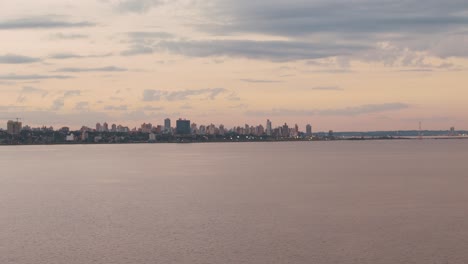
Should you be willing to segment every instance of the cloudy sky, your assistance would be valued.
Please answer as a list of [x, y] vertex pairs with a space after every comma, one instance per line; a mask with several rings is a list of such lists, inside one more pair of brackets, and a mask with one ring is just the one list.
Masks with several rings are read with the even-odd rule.
[[393, 130], [416, 129], [420, 120], [427, 129], [468, 128], [468, 2], [464, 0], [256, 0], [23, 0], [1, 0], [0, 8], [0, 127], [6, 127], [6, 120], [19, 117], [27, 124], [80, 127], [84, 125], [93, 126], [97, 122], [121, 123], [133, 127], [145, 122], [161, 124], [165, 117], [190, 119], [198, 124], [221, 123], [228, 127], [246, 124], [264, 124], [267, 117], [276, 125], [286, 122], [301, 126], [311, 122], [315, 130]]

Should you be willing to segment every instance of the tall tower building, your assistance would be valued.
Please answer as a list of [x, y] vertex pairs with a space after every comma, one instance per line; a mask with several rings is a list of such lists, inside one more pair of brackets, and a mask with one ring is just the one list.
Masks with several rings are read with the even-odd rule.
[[270, 120], [268, 118], [266, 126], [266, 134], [269, 136], [273, 135], [272, 134], [272, 124]]
[[164, 129], [165, 133], [169, 133], [171, 130], [171, 120], [168, 118], [167, 117], [164, 121]]

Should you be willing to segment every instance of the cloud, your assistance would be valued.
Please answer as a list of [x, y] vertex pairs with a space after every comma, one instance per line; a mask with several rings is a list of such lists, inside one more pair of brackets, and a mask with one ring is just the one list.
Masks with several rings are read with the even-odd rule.
[[51, 109], [55, 111], [62, 109], [64, 106], [64, 98], [62, 97], [55, 99], [52, 104]]
[[25, 56], [13, 54], [9, 54], [1, 56], [0, 57], [0, 64], [24, 64], [38, 62], [42, 60], [39, 58]]
[[22, 18], [14, 20], [0, 21], [0, 30], [28, 29], [42, 29], [65, 28], [91, 27], [97, 25], [94, 23], [86, 21], [72, 22], [63, 20], [59, 17], [55, 16], [49, 17], [43, 16], [45, 17], [38, 17]]
[[234, 1], [226, 0], [210, 1], [211, 8], [202, 9], [207, 17], [227, 18], [222, 20], [210, 20], [214, 22], [200, 27], [206, 31], [225, 34], [234, 33], [257, 33], [278, 36], [308, 36], [320, 33], [334, 33], [341, 34], [347, 37], [360, 38], [362, 34], [399, 33], [418, 33], [423, 32], [431, 34], [438, 31], [443, 31], [452, 28], [464, 28], [468, 22], [466, 14], [468, 7], [463, 0], [449, 0], [442, 4], [437, 0], [426, 0], [423, 9], [419, 0], [410, 0], [400, 3], [386, 0], [382, 1], [365, 0], [355, 1], [334, 0], [320, 1], [312, 1], [294, 0], [286, 2], [281, 0], [261, 0], [257, 1], [241, 0]]
[[239, 80], [243, 82], [254, 83], [280, 83], [284, 81], [273, 80], [259, 79], [258, 79], [241, 79]]
[[108, 57], [114, 55], [111, 53], [100, 54], [88, 55], [80, 55], [72, 53], [56, 53], [49, 56], [50, 59], [64, 59], [83, 58], [99, 58]]
[[[60, 97], [55, 99], [52, 104], [51, 109], [51, 110], [55, 111], [60, 110], [64, 107], [65, 103], [65, 99], [72, 97], [80, 96], [81, 95], [81, 91], [79, 90], [68, 90], [63, 93], [63, 96]], [[76, 106], [75, 107], [76, 109]]]
[[344, 89], [337, 86], [318, 86], [320, 87], [316, 87], [308, 88], [308, 90], [312, 90], [327, 91], [343, 91]]
[[325, 58], [336, 56], [350, 55], [359, 51], [366, 50], [368, 47], [364, 45], [356, 44], [345, 45], [336, 43], [323, 43], [299, 41], [267, 41], [245, 40], [217, 40], [195, 41], [187, 41], [182, 40], [178, 41], [161, 41], [154, 47], [160, 50], [187, 56], [196, 57], [227, 56], [233, 57], [277, 61], [277, 62], [299, 60]]
[[68, 97], [79, 96], [81, 95], [81, 91], [79, 90], [69, 90], [64, 92], [64, 97], [66, 98]]
[[147, 54], [151, 54], [154, 52], [153, 48], [147, 46], [139, 45], [132, 45], [130, 48], [120, 53], [123, 56], [131, 56]]
[[121, 12], [127, 12], [142, 13], [146, 12], [155, 7], [164, 3], [163, 1], [159, 0], [119, 0], [117, 4], [117, 10]]
[[127, 32], [127, 35], [134, 41], [138, 41], [152, 39], [167, 39], [172, 38], [175, 36], [173, 34], [166, 32], [145, 31], [144, 31], [134, 31], [130, 32]]
[[127, 71], [127, 69], [113, 66], [106, 66], [108, 67], [89, 68], [76, 68], [72, 67], [64, 68], [57, 69], [56, 72], [80, 72], [122, 72]]
[[144, 90], [143, 95], [143, 101], [159, 101], [163, 100], [170, 101], [179, 101], [186, 100], [194, 96], [205, 96], [207, 99], [214, 100], [219, 94], [227, 92], [227, 90], [223, 88], [206, 88], [208, 89], [188, 90], [171, 91], [157, 90]]
[[75, 107], [74, 109], [78, 111], [88, 111], [89, 109], [89, 102], [83, 101], [76, 103]]
[[126, 34], [129, 39], [128, 42], [132, 43], [131, 44], [128, 49], [121, 52], [121, 56], [130, 56], [146, 54], [151, 54], [155, 52], [153, 46], [157, 44], [157, 42], [163, 39], [170, 39], [174, 37], [171, 33], [163, 32], [157, 32], [149, 31], [151, 32], [139, 31], [134, 31], [132, 32], [127, 32]]
[[28, 95], [32, 95], [36, 94], [41, 95], [42, 99], [43, 98], [49, 94], [49, 92], [43, 89], [33, 87], [29, 86], [24, 86], [20, 92], [19, 97], [18, 95], [17, 101], [18, 103], [22, 103], [26, 101], [28, 96]]
[[50, 39], [55, 40], [70, 40], [85, 39], [89, 38], [89, 35], [81, 34], [74, 34], [60, 33], [50, 34]]
[[128, 107], [127, 105], [113, 106], [115, 105], [108, 105], [104, 107], [104, 110], [113, 111], [127, 111]]
[[39, 75], [35, 74], [27, 75], [7, 74], [9, 75], [0, 75], [0, 80], [20, 80], [18, 81], [25, 80], [33, 80], [52, 79], [68, 79], [73, 78], [72, 76], [60, 75]]
[[342, 108], [332, 109], [320, 109], [306, 110], [284, 109], [274, 109], [270, 111], [249, 111], [245, 113], [249, 115], [262, 116], [306, 116], [310, 115], [329, 116], [355, 116], [359, 115], [402, 110], [410, 107], [410, 105], [403, 103], [386, 103], [382, 104], [370, 104], [358, 106]]
[[[376, 1], [372, 0], [347, 1], [343, 0], [319, 0], [315, 1], [293, 0], [286, 2], [282, 0], [260, 0], [256, 1], [244, 0], [218, 0], [214, 1], [200, 1], [200, 10], [204, 17], [203, 23], [193, 26], [197, 29], [218, 36], [227, 36], [257, 35], [278, 37], [302, 42], [314, 39], [319, 39], [329, 43], [337, 43], [353, 45], [359, 43], [370, 47], [374, 43], [385, 41], [394, 42], [398, 47], [427, 52], [429, 56], [464, 57], [468, 56], [466, 29], [468, 22], [468, 6], [464, 0], [447, 0], [442, 3], [438, 0], [427, 0], [423, 3], [419, 0], [409, 0], [397, 3], [389, 0]], [[350, 49], [350, 53], [355, 54], [356, 50]], [[359, 53], [358, 59], [366, 53]]]

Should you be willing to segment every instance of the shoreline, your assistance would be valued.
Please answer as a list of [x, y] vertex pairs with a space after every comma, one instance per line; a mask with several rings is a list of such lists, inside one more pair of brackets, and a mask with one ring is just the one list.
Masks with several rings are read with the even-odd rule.
[[65, 145], [119, 145], [142, 144], [193, 144], [216, 143], [231, 143], [229, 144], [238, 143], [275, 143], [298, 142], [330, 142], [353, 141], [383, 141], [406, 140], [416, 140], [420, 141], [431, 140], [461, 140], [468, 139], [468, 136], [460, 137], [425, 137], [421, 138], [415, 137], [384, 138], [348, 138], [326, 139], [291, 139], [269, 140], [241, 140], [237, 141], [231, 140], [192, 141], [157, 141], [153, 142], [145, 141], [137, 142], [139, 141], [131, 142], [65, 142], [49, 143], [45, 143], [17, 144], [1, 144], [0, 142], [0, 147], [5, 146], [42, 146]]

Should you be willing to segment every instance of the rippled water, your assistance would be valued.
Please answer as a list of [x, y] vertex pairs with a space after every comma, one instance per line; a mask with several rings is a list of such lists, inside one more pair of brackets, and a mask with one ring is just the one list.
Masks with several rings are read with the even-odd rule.
[[0, 147], [0, 263], [40, 264], [133, 263], [257, 263], [261, 264], [292, 263], [389, 263], [468, 263], [468, 140], [398, 141], [190, 144], [45, 146]]

